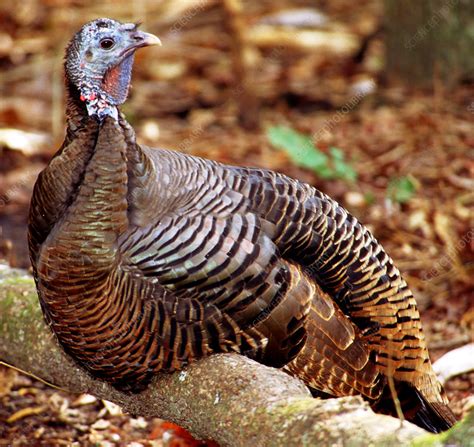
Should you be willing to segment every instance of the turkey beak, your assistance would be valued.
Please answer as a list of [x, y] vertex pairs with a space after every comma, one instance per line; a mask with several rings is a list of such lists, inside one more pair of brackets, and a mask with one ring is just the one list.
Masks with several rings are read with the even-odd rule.
[[160, 39], [156, 36], [150, 33], [148, 33], [141, 31], [137, 30], [130, 33], [128, 41], [126, 46], [124, 50], [120, 54], [121, 57], [124, 57], [134, 52], [140, 48], [150, 46], [157, 45], [162, 46]]
[[132, 36], [133, 39], [136, 43], [135, 48], [139, 48], [147, 46], [152, 46], [156, 45], [161, 46], [162, 44], [160, 39], [156, 36], [150, 33], [148, 33], [141, 31], [135, 31]]

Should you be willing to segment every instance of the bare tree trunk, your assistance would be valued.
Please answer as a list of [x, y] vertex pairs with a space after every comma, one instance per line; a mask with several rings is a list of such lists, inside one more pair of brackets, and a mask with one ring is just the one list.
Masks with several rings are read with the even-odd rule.
[[92, 378], [67, 357], [59, 347], [43, 320], [32, 279], [22, 271], [13, 272], [0, 264], [0, 360], [6, 362], [71, 392], [86, 392], [118, 404], [133, 415], [154, 416], [172, 421], [186, 428], [195, 436], [202, 439], [213, 439], [223, 446], [360, 446], [373, 445], [394, 446], [407, 445], [413, 439], [427, 432], [409, 423], [400, 424], [399, 420], [386, 416], [374, 414], [364, 401], [358, 397], [324, 400], [312, 398], [303, 383], [277, 369], [266, 367], [237, 354], [215, 355], [195, 363], [184, 371], [171, 374], [158, 374], [150, 386], [143, 392], [136, 394], [123, 393], [104, 383]]
[[223, 0], [223, 5], [225, 13], [227, 25], [232, 41], [232, 46], [231, 50], [233, 67], [237, 81], [237, 87], [232, 90], [232, 95], [239, 107], [239, 122], [245, 129], [252, 130], [257, 128], [259, 123], [259, 101], [254, 89], [253, 68], [248, 62], [249, 54], [251, 50], [250, 44], [245, 41], [246, 25], [243, 16], [243, 6], [241, 0]]
[[453, 85], [462, 78], [474, 78], [474, 59], [473, 55], [474, 41], [474, 2], [470, 0], [385, 0], [385, 20], [387, 32], [386, 40], [387, 46], [387, 71], [389, 76], [398, 78], [411, 85], [430, 86], [436, 78], [448, 85]]

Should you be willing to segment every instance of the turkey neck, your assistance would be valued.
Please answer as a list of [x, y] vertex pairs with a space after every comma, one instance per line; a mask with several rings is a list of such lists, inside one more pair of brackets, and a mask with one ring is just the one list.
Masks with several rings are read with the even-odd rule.
[[[129, 182], [128, 176], [134, 169], [131, 164], [138, 163], [143, 155], [135, 143], [134, 132], [121, 116], [119, 122], [108, 116], [100, 124], [95, 117], [88, 116], [85, 105], [80, 101], [77, 89], [69, 84], [68, 91], [67, 115], [68, 119], [67, 134], [63, 145], [40, 176], [35, 187], [30, 215], [30, 250], [33, 261], [39, 261], [39, 245], [45, 242], [40, 255], [50, 272], [60, 268], [64, 262], [72, 269], [78, 268], [83, 276], [90, 270], [111, 271], [117, 264], [117, 239], [128, 227], [127, 204]], [[143, 169], [143, 162], [139, 166]]]

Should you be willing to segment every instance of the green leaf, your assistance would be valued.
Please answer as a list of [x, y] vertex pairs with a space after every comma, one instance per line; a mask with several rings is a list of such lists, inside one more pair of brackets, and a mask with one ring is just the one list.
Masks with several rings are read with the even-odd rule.
[[334, 169], [334, 174], [335, 178], [338, 178], [352, 182], [356, 181], [357, 175], [356, 171], [344, 160], [344, 153], [340, 149], [333, 147], [330, 148], [330, 153], [332, 156], [332, 162]]
[[326, 155], [315, 149], [310, 137], [302, 134], [290, 128], [283, 126], [276, 126], [268, 129], [267, 134], [270, 142], [277, 148], [285, 151], [296, 165], [316, 170], [326, 167], [328, 161]]
[[366, 204], [371, 205], [375, 203], [376, 201], [376, 197], [373, 192], [369, 192], [371, 191], [364, 193], [364, 197]]
[[407, 176], [403, 176], [405, 177], [393, 178], [389, 181], [387, 189], [387, 197], [395, 202], [402, 203], [406, 203], [415, 195], [416, 191], [416, 184], [414, 180]]
[[267, 131], [267, 137], [272, 145], [281, 150], [285, 151], [293, 162], [298, 166], [313, 170], [319, 177], [327, 179], [333, 179], [337, 178], [349, 181], [354, 181], [357, 175], [354, 169], [344, 161], [344, 154], [339, 148], [331, 148], [329, 156], [317, 149], [312, 142], [310, 137], [285, 126], [270, 127]]

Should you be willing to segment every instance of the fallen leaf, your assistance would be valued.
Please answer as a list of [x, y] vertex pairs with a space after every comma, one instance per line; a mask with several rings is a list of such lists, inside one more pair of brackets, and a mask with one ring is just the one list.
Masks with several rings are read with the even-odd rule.
[[20, 410], [11, 415], [7, 420], [7, 423], [12, 423], [29, 416], [39, 414], [45, 411], [46, 407], [42, 406], [38, 406], [40, 407], [28, 407]]

